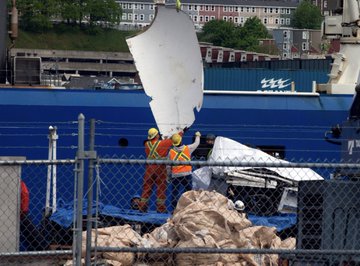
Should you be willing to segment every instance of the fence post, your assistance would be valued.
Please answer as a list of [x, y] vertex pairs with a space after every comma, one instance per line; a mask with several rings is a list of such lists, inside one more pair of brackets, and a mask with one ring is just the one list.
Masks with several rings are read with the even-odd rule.
[[77, 153], [78, 167], [77, 201], [76, 223], [75, 234], [76, 238], [75, 243], [75, 266], [81, 266], [82, 239], [82, 224], [83, 220], [82, 217], [83, 201], [84, 169], [84, 159], [85, 155], [84, 148], [84, 122], [85, 118], [83, 114], [79, 114], [78, 119], [78, 149]]
[[[92, 212], [93, 190], [93, 178], [94, 164], [94, 160], [95, 159], [91, 158], [89, 160], [89, 164], [88, 169], [89, 167], [88, 178], [88, 194], [87, 201], [88, 199], [87, 210], [87, 219], [86, 240], [86, 250], [85, 265], [91, 265], [91, 241], [92, 219]], [[95, 119], [91, 119], [90, 122], [90, 131], [89, 148], [89, 152], [93, 152], [94, 151], [95, 141]]]

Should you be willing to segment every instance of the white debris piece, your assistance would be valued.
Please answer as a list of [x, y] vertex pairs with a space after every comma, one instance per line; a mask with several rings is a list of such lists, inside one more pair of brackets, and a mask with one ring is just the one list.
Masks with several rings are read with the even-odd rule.
[[161, 134], [165, 136], [170, 136], [184, 128], [192, 125], [195, 119], [194, 110], [200, 111], [203, 99], [203, 66], [200, 48], [198, 42], [193, 23], [189, 17], [185, 12], [176, 10], [174, 6], [156, 5], [157, 10], [155, 18], [151, 25], [147, 30], [136, 36], [127, 39], [127, 43], [132, 55], [146, 94], [151, 98], [150, 106], [156, 122]]

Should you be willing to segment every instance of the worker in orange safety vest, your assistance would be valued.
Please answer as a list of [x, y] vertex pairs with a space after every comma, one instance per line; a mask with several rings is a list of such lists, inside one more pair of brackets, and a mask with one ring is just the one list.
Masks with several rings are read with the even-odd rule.
[[21, 246], [22, 251], [39, 251], [47, 249], [48, 245], [47, 241], [42, 234], [35, 225], [34, 225], [29, 216], [30, 193], [27, 186], [24, 181], [20, 180], [20, 242], [26, 246]]
[[[140, 211], [145, 212], [148, 210], [149, 199], [152, 193], [153, 186], [156, 184], [157, 188], [157, 200], [156, 204], [157, 208], [157, 212], [163, 213], [167, 212], [166, 203], [166, 191], [167, 187], [166, 178], [166, 166], [158, 164], [147, 164], [144, 176], [143, 189], [140, 201], [138, 205]], [[155, 128], [150, 128], [148, 131], [148, 139], [145, 143], [145, 151], [147, 159], [152, 160], [150, 159], [157, 160], [165, 159], [172, 144], [172, 139], [166, 139], [162, 140], [157, 129]], [[178, 134], [183, 135], [183, 131]]]
[[[170, 164], [167, 168], [167, 172], [171, 186], [171, 206], [173, 211], [176, 207], [177, 203], [179, 199], [183, 193], [192, 189], [192, 165], [176, 165], [170, 166]], [[169, 150], [168, 159], [174, 161], [191, 161], [191, 155], [194, 150], [199, 146], [201, 136], [200, 132], [196, 132], [195, 135], [196, 137], [194, 143], [187, 145], [182, 145], [182, 136], [178, 134], [174, 134], [171, 139], [174, 146]]]

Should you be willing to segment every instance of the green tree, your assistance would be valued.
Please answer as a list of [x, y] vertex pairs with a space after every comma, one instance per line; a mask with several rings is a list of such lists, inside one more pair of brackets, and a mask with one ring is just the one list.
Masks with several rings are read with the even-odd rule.
[[292, 21], [292, 25], [294, 28], [305, 29], [320, 29], [323, 18], [321, 14], [321, 12], [319, 8], [311, 3], [310, 0], [303, 0], [296, 9], [293, 14]]
[[237, 33], [236, 26], [231, 22], [229, 22], [221, 20], [212, 20], [207, 23], [204, 26], [201, 33], [199, 35], [199, 40], [203, 42], [209, 42], [216, 46], [233, 47], [236, 45], [236, 41], [237, 39], [236, 35]]
[[101, 21], [104, 25], [109, 25], [111, 26], [120, 22], [121, 14], [121, 9], [120, 5], [113, 0], [88, 0], [87, 9], [89, 20], [90, 25], [97, 21]]
[[262, 23], [260, 19], [256, 17], [248, 18], [243, 27], [237, 26], [233, 23], [220, 20], [213, 20], [205, 24], [202, 31], [199, 35], [199, 40], [203, 42], [209, 42], [214, 45], [245, 50], [254, 51], [258, 50], [258, 39], [263, 38], [270, 38], [271, 36], [268, 32], [266, 28]]
[[91, 24], [95, 21], [102, 21], [105, 26], [113, 25], [120, 22], [121, 14], [121, 6], [114, 0], [17, 0], [17, 7], [20, 12], [20, 24], [23, 29], [36, 32], [40, 32], [53, 28], [53, 20], [61, 20], [66, 22], [69, 24], [77, 24], [81, 25], [85, 20]]
[[19, 11], [20, 17], [20, 27], [26, 30], [37, 32], [41, 32], [45, 30], [51, 29], [53, 24], [52, 21], [58, 14], [59, 9], [59, 5], [58, 1], [54, 0], [17, 0], [17, 7]]
[[265, 26], [258, 17], [252, 17], [248, 19], [247, 19], [243, 26], [239, 28], [239, 32], [237, 41], [236, 46], [235, 48], [240, 49], [252, 51], [257, 51], [259, 47], [259, 39], [270, 38], [271, 38], [271, 36]]
[[61, 0], [60, 13], [61, 18], [69, 24], [76, 24], [79, 19], [80, 19], [80, 22], [82, 18], [81, 9], [82, 11], [81, 3], [80, 1], [68, 0]]

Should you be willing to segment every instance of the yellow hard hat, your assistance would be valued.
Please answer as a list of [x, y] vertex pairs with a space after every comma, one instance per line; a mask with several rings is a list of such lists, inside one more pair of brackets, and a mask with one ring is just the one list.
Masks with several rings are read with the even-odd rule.
[[178, 146], [181, 142], [182, 141], [182, 137], [178, 134], [173, 134], [175, 135], [172, 135], [171, 139], [174, 146]]
[[155, 128], [150, 128], [148, 131], [148, 139], [150, 140], [156, 137], [158, 133], [158, 130]]

